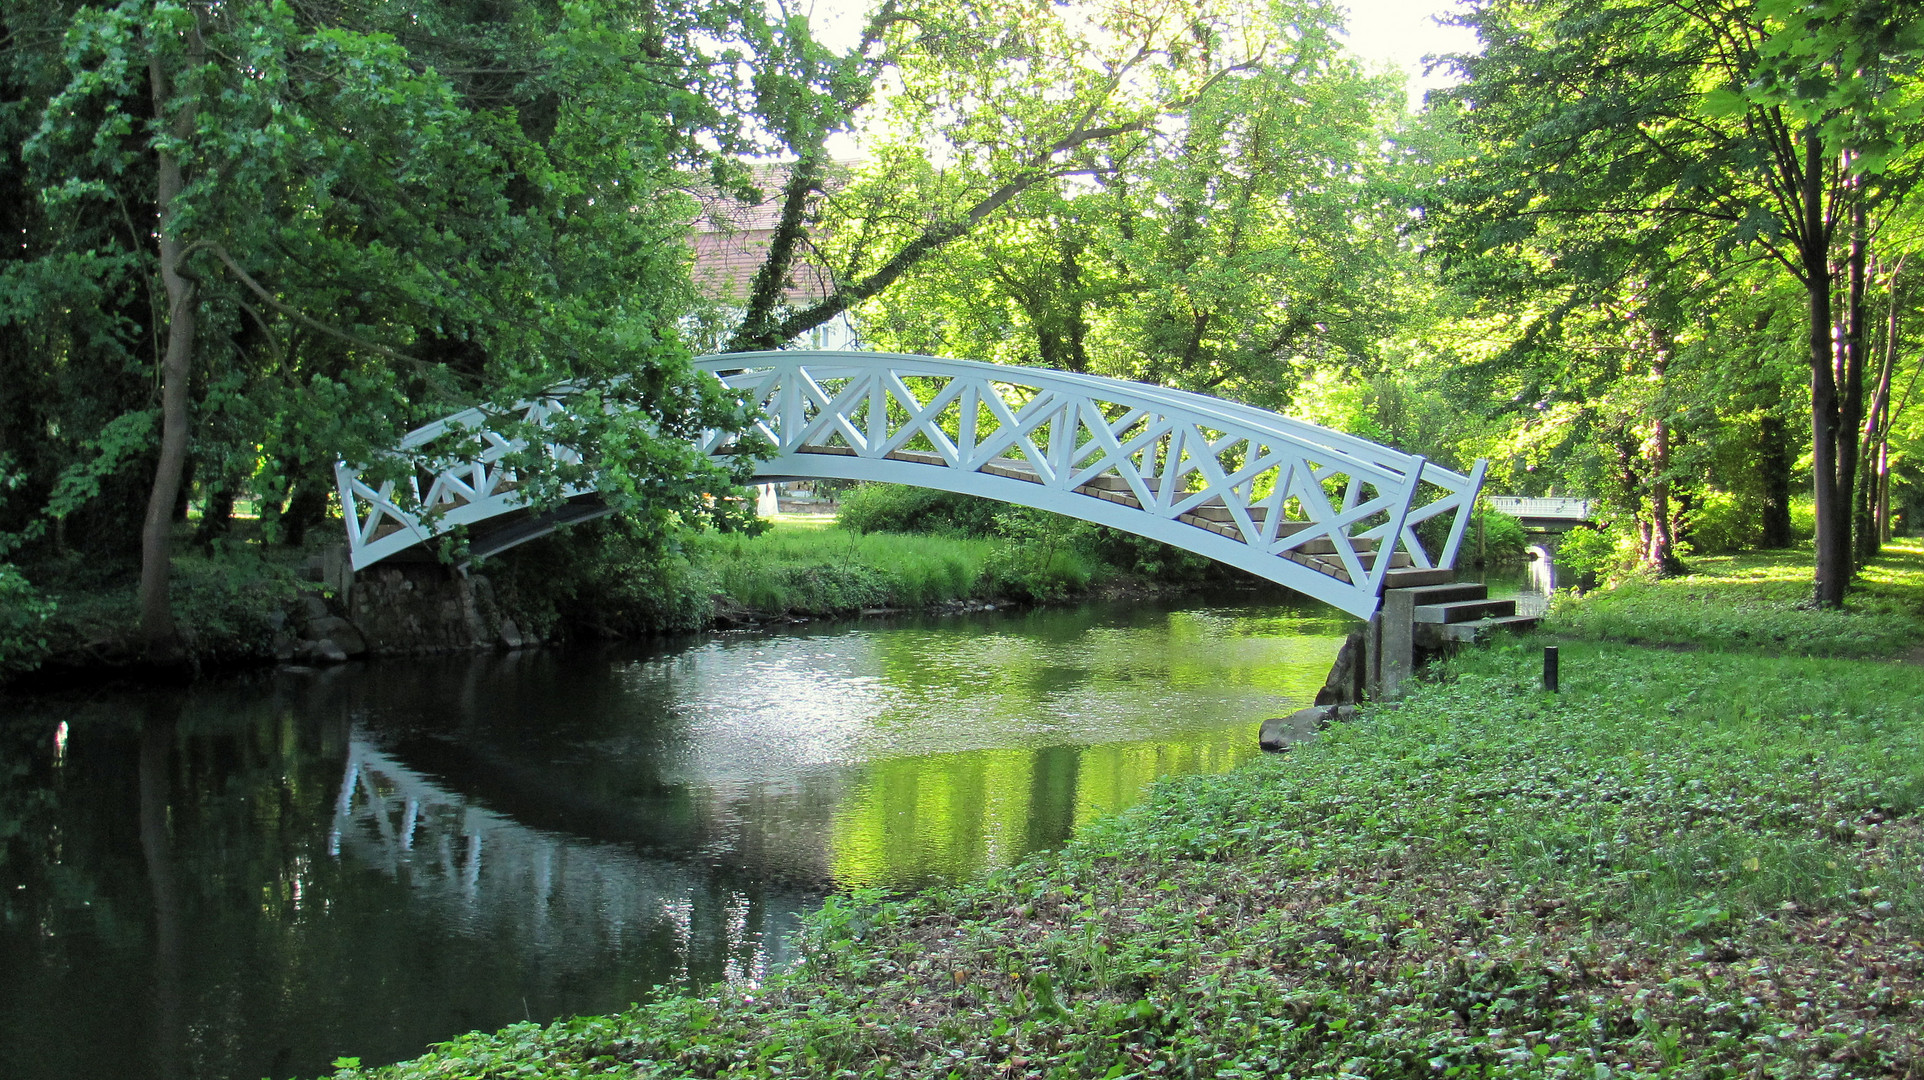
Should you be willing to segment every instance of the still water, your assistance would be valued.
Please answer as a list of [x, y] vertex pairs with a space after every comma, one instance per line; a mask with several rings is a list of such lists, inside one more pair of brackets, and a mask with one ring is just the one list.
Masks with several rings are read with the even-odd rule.
[[1157, 776], [1223, 770], [1254, 754], [1259, 719], [1305, 705], [1322, 682], [1347, 626], [1342, 616], [1312, 605], [1192, 602], [1176, 608], [1142, 604], [717, 634], [656, 646], [363, 663], [205, 684], [178, 693], [103, 693], [0, 703], [0, 1070], [10, 1080], [119, 1076], [194, 1078], [318, 1075], [339, 1055], [387, 1063], [469, 1030], [619, 1008], [663, 985], [753, 980], [789, 962], [796, 921], [831, 889], [872, 886], [900, 889], [966, 877], [1061, 843], [1093, 816], [1132, 804]]

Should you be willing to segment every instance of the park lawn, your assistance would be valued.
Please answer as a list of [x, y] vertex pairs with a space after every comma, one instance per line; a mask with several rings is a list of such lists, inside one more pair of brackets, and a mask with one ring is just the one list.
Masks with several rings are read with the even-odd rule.
[[[1561, 694], [1539, 689], [1540, 638], [1518, 638], [1466, 653], [1430, 671], [1400, 705], [1371, 705], [1318, 740], [1226, 775], [1169, 781], [1146, 804], [1092, 825], [1063, 850], [985, 878], [899, 900], [861, 896], [834, 902], [810, 924], [802, 966], [763, 984], [667, 998], [618, 1014], [467, 1036], [379, 1076], [1102, 1077], [1795, 1077], [1918, 1076], [1924, 1064], [1924, 667], [1885, 660], [1786, 655], [1776, 640], [1745, 648], [1657, 649], [1564, 636]], [[1712, 586], [1731, 595], [1777, 589], [1773, 575], [1734, 566]], [[1916, 562], [1892, 560], [1885, 591], [1914, 596]]]
[[1812, 594], [1812, 557], [1808, 549], [1691, 558], [1689, 575], [1657, 580], [1635, 578], [1577, 600], [1563, 599], [1553, 608], [1551, 625], [1560, 635], [1596, 640], [1727, 649], [1757, 648], [1796, 656], [1889, 656], [1924, 640], [1924, 540], [1905, 538], [1887, 546], [1884, 553], [1861, 570], [1844, 610], [1818, 610], [1807, 607]]

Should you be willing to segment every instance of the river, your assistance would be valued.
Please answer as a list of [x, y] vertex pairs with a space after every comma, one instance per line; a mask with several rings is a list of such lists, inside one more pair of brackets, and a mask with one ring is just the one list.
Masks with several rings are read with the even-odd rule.
[[789, 962], [797, 921], [831, 889], [904, 889], [967, 877], [1061, 844], [1090, 818], [1135, 803], [1157, 776], [1225, 770], [1254, 754], [1259, 720], [1306, 705], [1324, 679], [1348, 621], [1325, 607], [1241, 598], [797, 626], [622, 647], [370, 662], [205, 682], [186, 691], [73, 693], [0, 705], [0, 1075], [13, 1080], [146, 1075], [166, 1080], [316, 1076], [341, 1055], [384, 1064], [471, 1029], [617, 1009], [667, 987], [755, 980]]

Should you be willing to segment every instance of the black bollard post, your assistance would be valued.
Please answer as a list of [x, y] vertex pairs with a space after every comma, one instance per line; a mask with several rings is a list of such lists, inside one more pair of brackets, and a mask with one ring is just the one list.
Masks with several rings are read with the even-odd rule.
[[1559, 672], [1559, 655], [1557, 646], [1545, 646], [1543, 654], [1543, 685], [1545, 690], [1553, 693], [1558, 692]]

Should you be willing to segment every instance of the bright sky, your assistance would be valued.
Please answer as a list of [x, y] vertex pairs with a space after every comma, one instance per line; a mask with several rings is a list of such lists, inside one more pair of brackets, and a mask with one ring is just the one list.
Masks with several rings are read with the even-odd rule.
[[1423, 76], [1423, 56], [1474, 51], [1477, 45], [1475, 34], [1467, 28], [1436, 25], [1435, 19], [1460, 6], [1452, 0], [1347, 0], [1351, 14], [1348, 23], [1350, 48], [1366, 60], [1390, 63], [1403, 68], [1410, 76], [1410, 103], [1413, 109], [1420, 105], [1425, 91], [1456, 81], [1441, 70], [1434, 76]]
[[[1473, 33], [1463, 28], [1439, 26], [1434, 19], [1458, 6], [1458, 0], [1347, 0], [1350, 48], [1365, 60], [1395, 65], [1409, 74], [1411, 108], [1419, 106], [1426, 91], [1452, 82], [1441, 71], [1435, 76], [1422, 75], [1424, 55], [1471, 51], [1477, 42]], [[813, 0], [811, 21], [825, 42], [837, 47], [851, 47], [860, 29], [860, 16], [873, 4], [868, 0]], [[797, 0], [801, 6], [810, 7], [810, 0]]]

